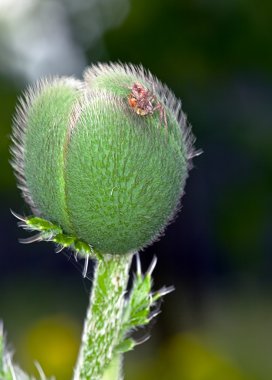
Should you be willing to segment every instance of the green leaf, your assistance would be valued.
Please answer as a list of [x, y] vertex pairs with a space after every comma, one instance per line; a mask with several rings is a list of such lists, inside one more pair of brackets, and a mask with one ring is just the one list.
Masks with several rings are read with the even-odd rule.
[[133, 349], [135, 346], [135, 341], [131, 338], [127, 338], [118, 345], [115, 348], [115, 352], [118, 353], [124, 353], [133, 350]]

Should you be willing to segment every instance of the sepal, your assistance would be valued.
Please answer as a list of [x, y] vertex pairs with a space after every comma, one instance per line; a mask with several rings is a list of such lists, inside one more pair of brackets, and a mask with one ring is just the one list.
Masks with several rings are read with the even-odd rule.
[[[64, 233], [61, 227], [51, 222], [39, 217], [32, 216], [28, 217], [24, 217], [18, 214], [13, 211], [11, 211], [14, 216], [19, 220], [18, 225], [24, 229], [31, 232], [39, 232], [34, 235], [24, 239], [20, 239], [19, 241], [24, 244], [27, 244], [39, 241], [45, 241], [54, 242], [58, 247], [56, 251], [59, 252], [66, 248], [70, 248], [74, 253], [76, 260], [78, 255], [79, 256], [85, 259], [88, 264], [88, 257], [97, 258], [101, 258], [99, 253], [95, 252], [93, 248], [88, 244], [82, 240], [74, 236], [69, 235]], [[86, 275], [86, 270], [85, 265], [83, 273]]]

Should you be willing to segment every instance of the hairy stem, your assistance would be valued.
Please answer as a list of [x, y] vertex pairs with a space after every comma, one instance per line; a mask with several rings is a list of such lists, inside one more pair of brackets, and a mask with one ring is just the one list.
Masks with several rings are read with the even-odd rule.
[[[125, 299], [124, 296], [126, 291], [129, 274], [129, 269], [133, 255], [116, 255], [98, 259], [95, 269], [90, 302], [83, 330], [82, 341], [77, 365], [75, 371], [74, 380], [100, 380], [113, 359], [115, 360], [115, 349], [119, 342], [122, 325], [122, 317]], [[113, 375], [110, 380], [118, 380], [119, 369], [112, 371]], [[117, 362], [117, 368], [121, 367]]]
[[113, 358], [113, 359], [106, 370], [103, 374], [102, 380], [121, 380], [123, 379], [122, 372], [122, 356], [124, 355], [118, 354]]

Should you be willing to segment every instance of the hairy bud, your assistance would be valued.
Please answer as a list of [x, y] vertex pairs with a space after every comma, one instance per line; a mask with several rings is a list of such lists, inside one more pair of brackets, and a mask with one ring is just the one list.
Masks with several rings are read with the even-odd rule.
[[41, 81], [25, 93], [17, 108], [13, 131], [13, 164], [23, 196], [34, 214], [60, 226], [65, 234], [70, 234], [86, 242], [99, 252], [113, 254], [123, 254], [142, 249], [157, 239], [177, 211], [193, 155], [192, 140], [181, 105], [169, 89], [141, 67], [117, 64], [100, 64], [88, 68], [82, 82], [71, 78], [54, 78]]

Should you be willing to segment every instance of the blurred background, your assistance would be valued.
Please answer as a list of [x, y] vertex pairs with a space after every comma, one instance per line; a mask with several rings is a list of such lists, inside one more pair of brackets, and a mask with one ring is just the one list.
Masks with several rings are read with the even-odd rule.
[[9, 208], [27, 216], [30, 212], [21, 199], [9, 162], [9, 151], [11, 124], [17, 97], [26, 86], [42, 76], [52, 74], [81, 76], [85, 66], [98, 61], [117, 61], [141, 63], [170, 87], [181, 100], [197, 138], [196, 147], [204, 149], [204, 154], [196, 158], [187, 184], [181, 213], [161, 240], [141, 254], [144, 269], [148, 266], [154, 254], [158, 256], [158, 264], [154, 274], [155, 289], [165, 285], [175, 285], [176, 291], [165, 297], [161, 313], [152, 327], [152, 337], [148, 342], [126, 355], [125, 366], [126, 379], [134, 380], [267, 380], [272, 378], [272, 105], [272, 2], [268, 0], [92, 0], [0, 0], [0, 293], [0, 317], [3, 321], [10, 347], [15, 350], [15, 359], [26, 371], [38, 375], [32, 361], [38, 360], [48, 376], [55, 374], [58, 380], [70, 380], [78, 349], [82, 325], [88, 303], [92, 274], [91, 265], [87, 279], [81, 278], [83, 263], [76, 263], [69, 252], [56, 254], [52, 244], [38, 243], [27, 246], [18, 244], [18, 239], [29, 235], [18, 228]]

